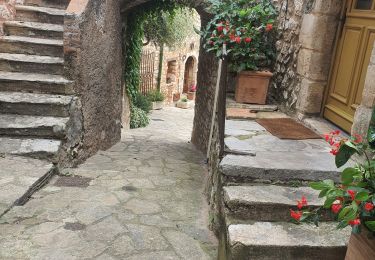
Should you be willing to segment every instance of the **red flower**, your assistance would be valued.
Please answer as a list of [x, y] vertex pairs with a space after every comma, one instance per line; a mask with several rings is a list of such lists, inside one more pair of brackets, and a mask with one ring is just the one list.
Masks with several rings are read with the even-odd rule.
[[353, 200], [355, 199], [356, 192], [353, 190], [347, 190], [347, 192], [350, 196], [352, 201]]
[[217, 28], [218, 33], [219, 32], [222, 32], [224, 29], [225, 28], [221, 25], [220, 24]]
[[236, 38], [234, 34], [230, 34], [230, 36], [229, 36], [231, 41], [235, 41]]
[[273, 24], [267, 24], [266, 27], [266, 32], [268, 32], [272, 30], [273, 28]]
[[362, 224], [361, 223], [360, 219], [357, 219], [349, 221], [349, 225], [354, 226]]
[[364, 207], [366, 211], [370, 212], [371, 211], [374, 209], [374, 204], [370, 202], [367, 202]]
[[210, 41], [209, 42], [210, 45], [214, 45], [214, 43], [212, 40]]
[[333, 155], [336, 156], [339, 152], [339, 150], [337, 149], [333, 149], [329, 152]]
[[336, 214], [338, 214], [338, 213], [341, 209], [342, 208], [342, 204], [333, 204], [331, 208], [332, 212]]
[[352, 141], [356, 144], [359, 144], [363, 142], [363, 137], [361, 135], [355, 134], [352, 136], [354, 137], [354, 141]]
[[242, 40], [240, 36], [236, 36], [238, 37], [235, 37], [235, 42], [239, 44], [240, 44]]
[[297, 201], [297, 208], [301, 210], [303, 207], [308, 205], [307, 200], [305, 196], [302, 196], [301, 201]]
[[299, 221], [301, 218], [303, 213], [300, 211], [296, 211], [290, 210], [290, 213], [291, 217], [297, 221]]
[[332, 135], [340, 135], [341, 133], [341, 131], [340, 130], [336, 130], [329, 133]]
[[250, 43], [252, 40], [252, 38], [248, 37], [246, 39], [245, 37], [245, 42], [248, 43]]

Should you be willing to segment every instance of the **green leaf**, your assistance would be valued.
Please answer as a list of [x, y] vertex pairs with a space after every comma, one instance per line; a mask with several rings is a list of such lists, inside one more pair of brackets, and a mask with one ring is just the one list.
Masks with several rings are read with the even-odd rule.
[[308, 185], [313, 189], [318, 190], [322, 190], [329, 189], [332, 187], [326, 183], [322, 182], [313, 182]]
[[366, 221], [365, 223], [366, 227], [370, 229], [370, 231], [375, 232], [375, 221]]
[[326, 197], [326, 195], [329, 190], [327, 189], [325, 189], [321, 191], [319, 195], [319, 198], [323, 198], [325, 195]]
[[329, 209], [336, 200], [336, 198], [334, 197], [330, 198], [327, 198], [324, 204], [324, 208]]
[[335, 158], [335, 161], [337, 168], [340, 168], [346, 164], [349, 160], [357, 151], [351, 147], [346, 145], [346, 143], [340, 147], [340, 148], [338, 153]]
[[364, 191], [357, 193], [355, 197], [355, 200], [360, 201], [367, 201], [369, 197], [369, 193]]
[[342, 229], [348, 226], [348, 222], [344, 221], [342, 221], [338, 224], [337, 229]]
[[342, 182], [344, 185], [347, 185], [353, 182], [354, 181], [354, 177], [352, 177], [358, 173], [358, 171], [354, 168], [347, 168], [342, 172], [341, 176]]
[[327, 187], [334, 188], [335, 186], [334, 181], [332, 180], [323, 180], [323, 183], [327, 185], [329, 186]]

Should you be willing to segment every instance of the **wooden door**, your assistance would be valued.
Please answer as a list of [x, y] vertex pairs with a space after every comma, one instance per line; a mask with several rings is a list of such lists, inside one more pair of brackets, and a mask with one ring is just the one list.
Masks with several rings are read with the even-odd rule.
[[329, 89], [324, 110], [324, 117], [331, 121], [346, 131], [350, 133], [353, 122], [355, 111], [361, 102], [367, 70], [370, 60], [375, 38], [375, 0], [348, 0], [346, 8], [346, 20], [338, 36], [338, 43], [337, 47], [329, 84]]

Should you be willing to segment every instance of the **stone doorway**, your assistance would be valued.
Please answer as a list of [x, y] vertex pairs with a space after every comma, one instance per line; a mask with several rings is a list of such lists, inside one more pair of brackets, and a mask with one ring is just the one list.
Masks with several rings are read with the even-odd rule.
[[183, 93], [185, 93], [189, 92], [190, 88], [194, 85], [196, 84], [196, 74], [197, 76], [196, 69], [196, 62], [193, 56], [190, 56], [187, 60], [185, 64], [184, 80]]

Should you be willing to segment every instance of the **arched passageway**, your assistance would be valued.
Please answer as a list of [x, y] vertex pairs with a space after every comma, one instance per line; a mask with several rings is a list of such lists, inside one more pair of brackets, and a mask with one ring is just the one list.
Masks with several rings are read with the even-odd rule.
[[196, 85], [197, 62], [195, 58], [196, 57], [191, 56], [186, 60], [185, 65], [184, 76], [184, 80], [183, 93], [187, 93], [192, 87]]

